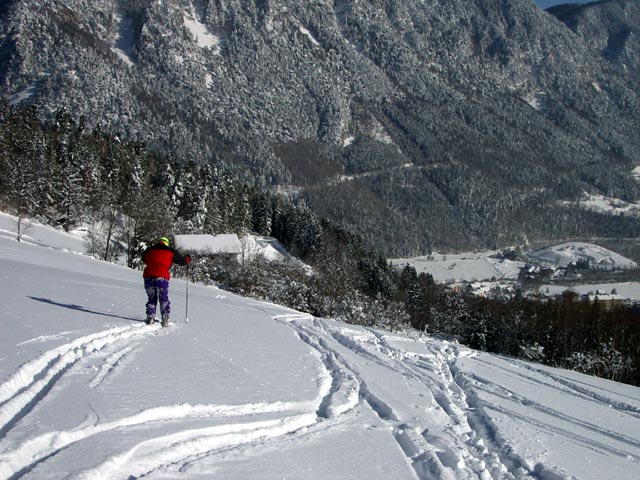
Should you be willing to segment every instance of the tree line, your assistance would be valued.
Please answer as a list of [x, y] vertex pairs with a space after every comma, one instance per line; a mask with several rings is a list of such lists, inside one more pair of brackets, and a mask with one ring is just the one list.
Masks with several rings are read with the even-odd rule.
[[195, 281], [215, 283], [231, 290], [280, 303], [317, 316], [334, 318], [357, 324], [392, 329], [413, 328], [457, 341], [478, 349], [568, 368], [640, 385], [640, 313], [637, 308], [623, 305], [605, 305], [571, 296], [548, 300], [518, 297], [506, 302], [452, 293], [425, 274], [418, 274], [412, 266], [395, 267], [373, 250], [359, 236], [316, 214], [304, 201], [243, 183], [219, 164], [181, 163], [171, 156], [151, 152], [144, 144], [124, 141], [99, 129], [88, 130], [67, 111], [59, 111], [51, 122], [41, 123], [34, 108], [13, 108], [5, 102], [0, 103], [0, 207], [22, 218], [32, 217], [67, 230], [87, 224], [88, 252], [107, 261], [125, 257], [129, 266], [138, 267], [141, 246], [168, 233], [254, 233], [273, 236], [304, 263], [294, 261], [274, 262], [257, 257], [240, 263], [223, 258], [198, 257], [191, 268]]
[[0, 106], [0, 200], [20, 217], [30, 216], [61, 227], [67, 231], [80, 225], [89, 225], [90, 253], [109, 261], [126, 254], [130, 265], [141, 242], [151, 240], [172, 231], [183, 233], [207, 231], [221, 231], [246, 232], [252, 227], [248, 187], [233, 179], [231, 175], [214, 166], [178, 162], [174, 157], [151, 153], [143, 143], [123, 141], [98, 129], [87, 130], [82, 119], [76, 122], [67, 110], [58, 111], [51, 122], [41, 123], [34, 108], [15, 109], [3, 102]]

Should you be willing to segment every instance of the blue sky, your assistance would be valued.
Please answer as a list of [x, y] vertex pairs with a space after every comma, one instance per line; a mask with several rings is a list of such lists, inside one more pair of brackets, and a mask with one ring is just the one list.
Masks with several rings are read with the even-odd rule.
[[533, 0], [537, 5], [545, 9], [555, 5], [567, 3], [589, 3], [595, 0]]

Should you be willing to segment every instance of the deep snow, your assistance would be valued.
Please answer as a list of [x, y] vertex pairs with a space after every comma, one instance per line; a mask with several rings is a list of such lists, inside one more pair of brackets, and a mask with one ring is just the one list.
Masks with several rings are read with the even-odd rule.
[[640, 389], [571, 372], [482, 353], [413, 332], [391, 333], [319, 319], [271, 304], [238, 297], [211, 287], [189, 285], [189, 323], [184, 325], [185, 281], [172, 279], [173, 323], [168, 329], [143, 324], [145, 298], [140, 272], [101, 262], [66, 250], [77, 251], [78, 238], [36, 227], [24, 243], [15, 242], [6, 215], [0, 219], [0, 443], [0, 478], [125, 478], [318, 479], [462, 479], [466, 478], [629, 479], [640, 478]]

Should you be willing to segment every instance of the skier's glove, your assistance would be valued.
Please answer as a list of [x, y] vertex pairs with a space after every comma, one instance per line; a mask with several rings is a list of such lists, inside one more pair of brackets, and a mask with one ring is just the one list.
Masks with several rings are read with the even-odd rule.
[[185, 255], [185, 264], [188, 265], [191, 263], [191, 258], [188, 254], [186, 257]]

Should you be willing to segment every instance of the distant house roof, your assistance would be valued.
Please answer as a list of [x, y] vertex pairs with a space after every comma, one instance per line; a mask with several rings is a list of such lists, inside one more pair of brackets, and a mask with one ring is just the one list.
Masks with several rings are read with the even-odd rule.
[[183, 250], [207, 253], [216, 254], [229, 254], [236, 255], [242, 253], [242, 247], [236, 234], [221, 234], [217, 235], [197, 234], [191, 235], [175, 235], [175, 243], [177, 248]]

